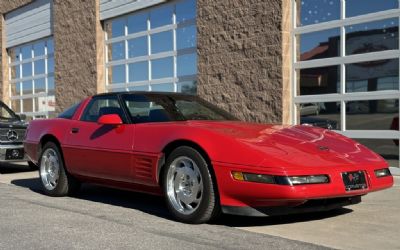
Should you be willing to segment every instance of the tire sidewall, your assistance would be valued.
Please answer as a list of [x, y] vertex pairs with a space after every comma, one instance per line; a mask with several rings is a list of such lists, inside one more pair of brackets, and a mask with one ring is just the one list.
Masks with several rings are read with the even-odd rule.
[[[175, 149], [168, 157], [164, 168], [162, 181], [163, 189], [165, 198], [169, 211], [179, 220], [183, 222], [196, 224], [205, 222], [210, 219], [204, 218], [204, 214], [207, 210], [211, 209], [213, 210], [217, 203], [215, 194], [216, 190], [213, 184], [211, 175], [206, 161], [200, 153], [194, 149], [190, 147], [186, 146], [182, 146]], [[168, 171], [173, 161], [180, 156], [185, 156], [189, 158], [194, 161], [199, 169], [202, 178], [203, 186], [203, 190], [202, 199], [199, 206], [192, 214], [186, 215], [179, 212], [175, 209], [171, 203], [167, 194], [167, 186], [168, 184], [167, 179]]]
[[[68, 192], [68, 184], [66, 175], [64, 167], [64, 162], [59, 148], [56, 144], [52, 142], [47, 142], [49, 143], [46, 143], [41, 152], [38, 165], [39, 171], [39, 176], [42, 187], [44, 193], [50, 196], [63, 196], [67, 194]], [[42, 157], [44, 153], [47, 149], [51, 149], [50, 148], [54, 150], [58, 158], [59, 162], [59, 177], [57, 185], [53, 190], [48, 190], [45, 186], [42, 180], [41, 175], [42, 171], [41, 166]]]

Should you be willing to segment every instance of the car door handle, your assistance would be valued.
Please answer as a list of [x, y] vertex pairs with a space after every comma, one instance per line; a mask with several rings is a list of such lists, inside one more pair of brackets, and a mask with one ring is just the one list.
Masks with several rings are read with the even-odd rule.
[[79, 128], [73, 128], [70, 130], [72, 131], [70, 132], [75, 134], [79, 132]]

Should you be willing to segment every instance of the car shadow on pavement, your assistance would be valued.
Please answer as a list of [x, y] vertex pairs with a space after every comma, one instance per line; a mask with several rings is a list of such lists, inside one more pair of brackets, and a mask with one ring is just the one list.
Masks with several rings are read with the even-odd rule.
[[[120, 190], [91, 184], [83, 184], [79, 192], [72, 197], [73, 198], [95, 202], [137, 210], [141, 211], [145, 213], [168, 219], [172, 219], [166, 208], [163, 197], [129, 191]], [[29, 179], [20, 179], [12, 180], [11, 184], [29, 189], [34, 192], [39, 193], [44, 195], [39, 178], [31, 178]]]
[[0, 174], [10, 174], [22, 172], [29, 172], [33, 171], [33, 170], [29, 168], [27, 164], [19, 163], [20, 164], [14, 163], [1, 163], [0, 166]]
[[348, 208], [340, 208], [335, 210], [320, 212], [308, 213], [298, 214], [282, 215], [278, 216], [258, 217], [250, 217], [231, 215], [222, 215], [220, 219], [214, 224], [235, 227], [244, 227], [276, 225], [290, 224], [294, 223], [310, 221], [321, 220], [342, 215], [353, 212], [353, 210]]
[[[91, 184], [83, 184], [80, 190], [73, 198], [102, 203], [110, 205], [133, 209], [162, 218], [173, 220], [172, 216], [169, 213], [162, 197], [146, 194], [129, 191], [120, 190]], [[307, 221], [320, 220], [333, 217], [338, 216], [352, 212], [353, 210], [346, 208], [339, 208], [331, 211], [301, 214], [296, 214], [280, 216], [262, 217], [252, 217], [228, 215], [223, 215], [211, 224], [228, 226], [233, 227], [241, 227], [262, 226], [288, 224]], [[11, 183], [17, 186], [27, 188], [34, 192], [43, 194], [41, 185], [38, 178], [32, 178], [28, 179], [20, 179], [12, 180]]]

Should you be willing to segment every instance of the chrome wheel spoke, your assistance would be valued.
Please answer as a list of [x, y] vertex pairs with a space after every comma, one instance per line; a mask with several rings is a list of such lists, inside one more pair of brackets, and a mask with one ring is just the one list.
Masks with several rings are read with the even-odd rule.
[[203, 184], [199, 168], [193, 160], [185, 156], [181, 156], [176, 159], [172, 162], [167, 174], [167, 192], [168, 198], [175, 209], [180, 212], [184, 214], [190, 214], [194, 212], [198, 207], [202, 199], [203, 188]]
[[40, 168], [40, 176], [43, 184], [46, 189], [50, 191], [56, 188], [60, 174], [60, 165], [58, 156], [55, 150], [51, 148], [48, 148], [42, 155], [41, 159]]

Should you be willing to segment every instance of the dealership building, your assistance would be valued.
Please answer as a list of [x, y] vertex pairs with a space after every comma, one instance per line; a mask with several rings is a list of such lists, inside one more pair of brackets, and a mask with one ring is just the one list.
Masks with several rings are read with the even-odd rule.
[[357, 140], [379, 153], [393, 165], [399, 167], [399, 101], [400, 95], [399, 72], [400, 47], [399, 34], [400, 6], [398, 0], [231, 0], [227, 1], [199, 0], [21, 0], [4, 1], [0, 1], [0, 91], [1, 99], [15, 111], [33, 118], [54, 117], [62, 110], [85, 97], [98, 93], [121, 91], [167, 91], [196, 94], [214, 103], [243, 120], [284, 124], [309, 124], [331, 129]]

